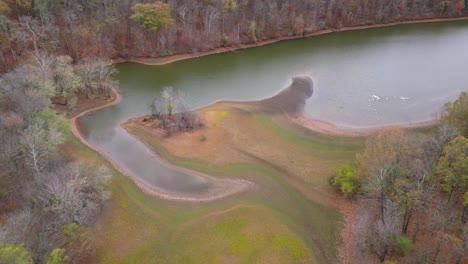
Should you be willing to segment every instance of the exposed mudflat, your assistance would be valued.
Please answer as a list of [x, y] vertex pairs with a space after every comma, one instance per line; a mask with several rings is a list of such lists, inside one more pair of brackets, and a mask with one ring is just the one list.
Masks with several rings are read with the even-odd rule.
[[307, 99], [311, 97], [313, 93], [313, 81], [311, 77], [305, 75], [301, 75], [292, 78], [292, 82], [291, 85], [272, 97], [255, 102], [251, 102], [264, 108], [266, 112], [274, 114], [279, 114], [281, 113], [289, 115], [296, 116], [302, 113]]

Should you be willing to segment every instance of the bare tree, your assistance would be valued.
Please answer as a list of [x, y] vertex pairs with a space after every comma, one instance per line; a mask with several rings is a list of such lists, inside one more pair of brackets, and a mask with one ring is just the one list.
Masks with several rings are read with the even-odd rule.
[[105, 188], [110, 179], [110, 172], [103, 166], [95, 168], [85, 164], [77, 163], [72, 163], [63, 168], [51, 173], [45, 183], [44, 192], [39, 194], [37, 200], [40, 205], [55, 213], [65, 223], [77, 223], [85, 226], [91, 224], [101, 209], [103, 202], [109, 198], [110, 194]]
[[46, 37], [46, 28], [42, 27], [37, 20], [32, 17], [28, 16], [23, 16], [19, 18], [18, 23], [21, 30], [16, 32], [16, 39], [25, 45], [32, 43], [33, 52], [37, 55], [42, 48], [42, 42]]
[[14, 38], [24, 46], [32, 45], [32, 51], [31, 53], [35, 61], [40, 68], [42, 73], [46, 74], [53, 62], [53, 58], [48, 55], [48, 51], [54, 47], [51, 43], [51, 35], [53, 35], [54, 28], [52, 24], [48, 23], [41, 23], [36, 19], [32, 17], [28, 16], [21, 16], [18, 20], [18, 29], [14, 33]]
[[176, 131], [182, 132], [180, 131], [193, 130], [191, 129], [202, 127], [204, 124], [203, 120], [196, 114], [191, 111], [190, 110], [184, 98], [183, 94], [175, 90], [171, 87], [165, 87], [162, 91], [160, 95], [153, 100], [150, 106], [151, 114], [152, 117], [160, 121], [161, 128], [169, 135]]
[[355, 253], [361, 256], [369, 252], [381, 262], [384, 262], [388, 255], [390, 255], [390, 249], [392, 244], [392, 240], [395, 235], [398, 234], [397, 227], [398, 222], [395, 215], [390, 215], [386, 224], [375, 218], [371, 210], [362, 208], [358, 222], [353, 225], [353, 234], [356, 239], [354, 242]]
[[49, 106], [50, 102], [46, 96], [53, 96], [55, 88], [50, 80], [45, 80], [32, 68], [27, 65], [20, 67], [9, 73], [4, 75], [0, 80], [0, 109], [3, 119], [2, 125], [4, 125], [6, 129], [10, 130], [14, 127], [17, 129], [16, 132], [21, 132], [28, 125], [32, 123], [35, 116], [48, 106]]
[[210, 5], [211, 6], [208, 6], [205, 12], [204, 21], [204, 26], [207, 31], [206, 34], [209, 41], [211, 41], [212, 35], [212, 29], [215, 25], [215, 24], [218, 20], [220, 16], [219, 11], [214, 7]]
[[89, 97], [92, 95], [101, 91], [108, 92], [111, 85], [115, 84], [116, 81], [112, 78], [119, 72], [113, 65], [110, 60], [102, 58], [95, 58], [91, 59], [87, 59], [79, 63], [76, 67], [76, 73], [80, 76], [83, 83], [81, 90]]
[[28, 238], [31, 234], [32, 229], [36, 224], [37, 218], [35, 219], [34, 213], [30, 207], [25, 207], [19, 211], [14, 214], [7, 217], [5, 232], [3, 236], [2, 242], [17, 244], [23, 243], [23, 242], [28, 240]]
[[442, 154], [444, 148], [447, 143], [461, 134], [461, 133], [455, 126], [443, 121], [438, 124], [436, 133], [432, 134], [430, 138], [425, 144], [424, 147], [425, 151], [425, 155], [429, 160], [432, 166], [435, 166], [439, 159]]
[[55, 61], [55, 57], [49, 55], [47, 52], [43, 51], [39, 51], [39, 52], [35, 54], [34, 59], [38, 66], [38, 68], [43, 77], [46, 78], [50, 77], [52, 73], [52, 67]]
[[46, 124], [42, 121], [36, 121], [33, 125], [29, 127], [25, 130], [23, 138], [21, 142], [24, 147], [26, 154], [26, 162], [33, 170], [37, 178], [56, 152], [59, 145], [63, 142], [63, 138], [61, 134], [56, 127], [52, 126], [49, 127], [50, 124]]

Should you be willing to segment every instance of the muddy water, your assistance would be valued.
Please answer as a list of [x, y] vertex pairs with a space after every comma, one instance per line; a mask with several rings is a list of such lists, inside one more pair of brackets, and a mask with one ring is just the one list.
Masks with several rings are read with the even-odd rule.
[[309, 74], [314, 80], [314, 94], [306, 105], [306, 113], [309, 117], [330, 122], [338, 126], [363, 128], [431, 120], [446, 102], [455, 98], [462, 91], [468, 89], [468, 20], [430, 24], [408, 25], [386, 28], [337, 33], [299, 40], [283, 42], [263, 47], [217, 55], [160, 66], [148, 66], [131, 63], [124, 63], [117, 66], [120, 71], [118, 77], [124, 100], [119, 104], [83, 118], [80, 122], [86, 139], [95, 146], [105, 152], [130, 174], [137, 176], [160, 191], [184, 193], [200, 193], [210, 188], [211, 180], [189, 172], [182, 172], [168, 167], [153, 158], [144, 147], [119, 127], [119, 123], [131, 117], [147, 114], [150, 100], [164, 87], [169, 86], [184, 91], [189, 102], [194, 107], [201, 107], [219, 99], [236, 100], [252, 100], [270, 96], [287, 86], [290, 78], [297, 74]]

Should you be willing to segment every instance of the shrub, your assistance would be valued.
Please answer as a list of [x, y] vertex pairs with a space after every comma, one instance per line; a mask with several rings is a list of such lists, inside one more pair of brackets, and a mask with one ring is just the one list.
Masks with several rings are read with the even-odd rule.
[[249, 26], [248, 31], [248, 35], [253, 43], [256, 43], [257, 41], [256, 33], [257, 29], [257, 25], [255, 21], [252, 21]]
[[25, 249], [23, 245], [0, 244], [0, 263], [19, 264], [31, 264], [33, 263], [31, 254]]
[[170, 56], [174, 55], [174, 52], [171, 50], [165, 50], [162, 52], [162, 56]]
[[410, 252], [413, 248], [413, 244], [411, 240], [411, 239], [404, 235], [399, 235], [394, 237], [394, 244], [395, 250], [398, 254], [403, 255], [405, 255]]
[[57, 248], [53, 250], [47, 259], [46, 264], [65, 264], [69, 262], [69, 260], [68, 256], [65, 255], [65, 250], [61, 248]]
[[359, 182], [355, 174], [353, 169], [348, 165], [341, 165], [338, 172], [338, 175], [332, 179], [332, 185], [335, 186], [339, 187], [341, 192], [343, 193], [345, 197], [350, 197], [355, 194], [356, 194], [359, 188]]
[[201, 143], [202, 142], [205, 142], [207, 139], [206, 135], [202, 135], [200, 138]]

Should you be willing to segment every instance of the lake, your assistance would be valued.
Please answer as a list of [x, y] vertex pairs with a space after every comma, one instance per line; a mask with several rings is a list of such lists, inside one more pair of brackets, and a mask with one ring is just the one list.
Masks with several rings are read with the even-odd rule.
[[313, 119], [323, 120], [344, 128], [366, 128], [431, 120], [439, 113], [445, 103], [455, 99], [461, 91], [468, 89], [468, 20], [438, 23], [420, 24], [335, 33], [303, 39], [282, 42], [266, 46], [178, 62], [162, 66], [149, 66], [132, 63], [123, 63], [116, 65], [119, 71], [118, 78], [123, 98], [121, 103], [80, 119], [83, 134], [88, 141], [118, 163], [131, 175], [136, 176], [159, 191], [171, 193], [199, 193], [210, 187], [210, 180], [194, 172], [185, 172], [166, 166], [152, 156], [144, 146], [125, 132], [118, 124], [128, 119], [149, 113], [149, 104], [164, 86], [171, 86], [185, 93], [187, 100], [192, 107], [199, 108], [217, 100], [249, 100], [265, 98], [273, 95], [288, 85], [292, 76], [299, 74], [308, 74], [314, 79], [314, 94], [307, 102], [305, 110], [307, 116]]

